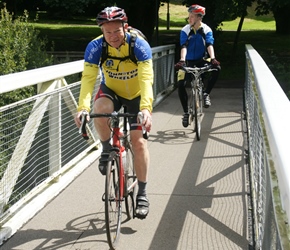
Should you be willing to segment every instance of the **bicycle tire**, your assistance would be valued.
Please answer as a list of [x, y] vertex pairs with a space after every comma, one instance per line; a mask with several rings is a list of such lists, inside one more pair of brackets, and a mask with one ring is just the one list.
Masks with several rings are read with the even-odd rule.
[[124, 190], [125, 198], [125, 203], [127, 218], [129, 220], [135, 217], [135, 201], [137, 193], [137, 179], [134, 167], [134, 158], [132, 150], [130, 146], [129, 146], [126, 151], [126, 165], [125, 170], [126, 168], [125, 179], [125, 183], [124, 188], [127, 190]]
[[112, 152], [109, 158], [110, 160], [108, 161], [105, 185], [105, 218], [106, 228], [107, 240], [109, 245], [111, 249], [116, 249], [120, 235], [122, 215], [122, 202], [120, 199], [119, 175], [119, 157], [116, 152]]
[[194, 118], [195, 122], [194, 124], [195, 128], [194, 129], [196, 133], [196, 137], [198, 141], [201, 139], [201, 111], [202, 105], [200, 105], [201, 101], [200, 100], [200, 94], [198, 89], [196, 87], [195, 91], [194, 100]]
[[191, 125], [192, 121], [193, 123], [194, 117], [194, 94], [193, 89], [191, 86], [190, 89], [188, 92], [188, 112], [189, 114], [188, 125]]
[[203, 92], [203, 83], [204, 82], [200, 81], [200, 85], [198, 89], [199, 95], [200, 111], [201, 117], [203, 114], [203, 107], [204, 103]]

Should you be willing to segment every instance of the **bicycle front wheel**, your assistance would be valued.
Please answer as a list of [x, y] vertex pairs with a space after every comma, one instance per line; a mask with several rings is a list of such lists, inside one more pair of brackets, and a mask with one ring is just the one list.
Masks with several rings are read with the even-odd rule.
[[117, 154], [114, 151], [113, 154], [109, 161], [108, 161], [105, 186], [105, 213], [106, 231], [108, 243], [111, 249], [115, 249], [117, 245], [120, 235], [121, 226], [122, 212], [122, 202], [120, 199], [119, 173], [119, 159]]
[[125, 195], [125, 203], [127, 218], [129, 220], [135, 217], [135, 202], [137, 191], [137, 179], [134, 167], [134, 157], [131, 148], [127, 148], [126, 153], [126, 161], [125, 172], [126, 170], [125, 177], [125, 184], [124, 186], [126, 189], [124, 193]]
[[192, 125], [191, 124], [194, 120], [194, 98], [195, 92], [194, 94], [194, 90], [191, 86], [190, 91], [188, 91], [188, 108], [189, 116], [188, 125]]
[[202, 109], [202, 102], [200, 94], [198, 89], [196, 87], [195, 91], [194, 100], [194, 114], [195, 124], [194, 122], [195, 127], [196, 137], [198, 141], [200, 140], [201, 136], [201, 127]]

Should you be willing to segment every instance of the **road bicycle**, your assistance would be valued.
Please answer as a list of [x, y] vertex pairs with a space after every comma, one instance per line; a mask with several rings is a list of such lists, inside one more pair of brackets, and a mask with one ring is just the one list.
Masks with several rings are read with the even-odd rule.
[[212, 64], [209, 64], [202, 67], [195, 67], [197, 66], [191, 67], [183, 66], [182, 69], [183, 70], [187, 73], [191, 74], [190, 87], [188, 91], [188, 99], [189, 125], [193, 122], [194, 130], [196, 133], [196, 137], [198, 141], [201, 139], [201, 123], [203, 112], [203, 90], [204, 86], [202, 76], [204, 73], [216, 70], [218, 70], [211, 65]]
[[[80, 129], [80, 132], [85, 139], [88, 139], [86, 128], [86, 115], [88, 115], [92, 118], [101, 118], [108, 117], [108, 126], [111, 128], [112, 148], [109, 155], [107, 166], [105, 185], [105, 192], [102, 199], [105, 203], [105, 215], [106, 231], [108, 243], [111, 249], [116, 249], [119, 240], [122, 220], [122, 204], [124, 201], [127, 217], [127, 221], [135, 217], [135, 200], [137, 193], [137, 178], [136, 176], [133, 162], [134, 156], [130, 139], [129, 126], [128, 118], [136, 118], [140, 122], [132, 125], [141, 126], [143, 118], [142, 112], [135, 114], [130, 114], [126, 112], [126, 107], [123, 107], [123, 112], [120, 112], [92, 114], [84, 113], [81, 118], [82, 122]], [[148, 135], [145, 128], [142, 126], [143, 137], [148, 140]]]

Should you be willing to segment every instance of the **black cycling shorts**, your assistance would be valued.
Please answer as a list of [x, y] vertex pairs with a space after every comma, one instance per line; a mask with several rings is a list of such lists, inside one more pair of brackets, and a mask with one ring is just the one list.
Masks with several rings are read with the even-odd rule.
[[[118, 112], [122, 107], [126, 107], [127, 111], [125, 112], [132, 114], [136, 114], [140, 111], [139, 106], [140, 108], [140, 96], [135, 98], [131, 100], [126, 99], [119, 96], [112, 90], [105, 85], [106, 84], [101, 84], [99, 89], [95, 97], [95, 101], [96, 100], [103, 97], [109, 98], [113, 103], [114, 107], [114, 111]], [[130, 126], [130, 130], [138, 130], [142, 129], [141, 126], [136, 126], [137, 120], [137, 118], [130, 118], [128, 119]]]

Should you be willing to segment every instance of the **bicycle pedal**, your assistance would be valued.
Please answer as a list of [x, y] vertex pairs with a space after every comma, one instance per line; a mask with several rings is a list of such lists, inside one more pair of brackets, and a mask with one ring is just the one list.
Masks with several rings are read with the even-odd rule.
[[191, 123], [192, 123], [194, 118], [192, 117], [194, 117], [192, 113], [189, 117], [189, 125], [191, 125]]
[[110, 201], [115, 201], [122, 202], [126, 199], [124, 197], [121, 199], [113, 199]]

